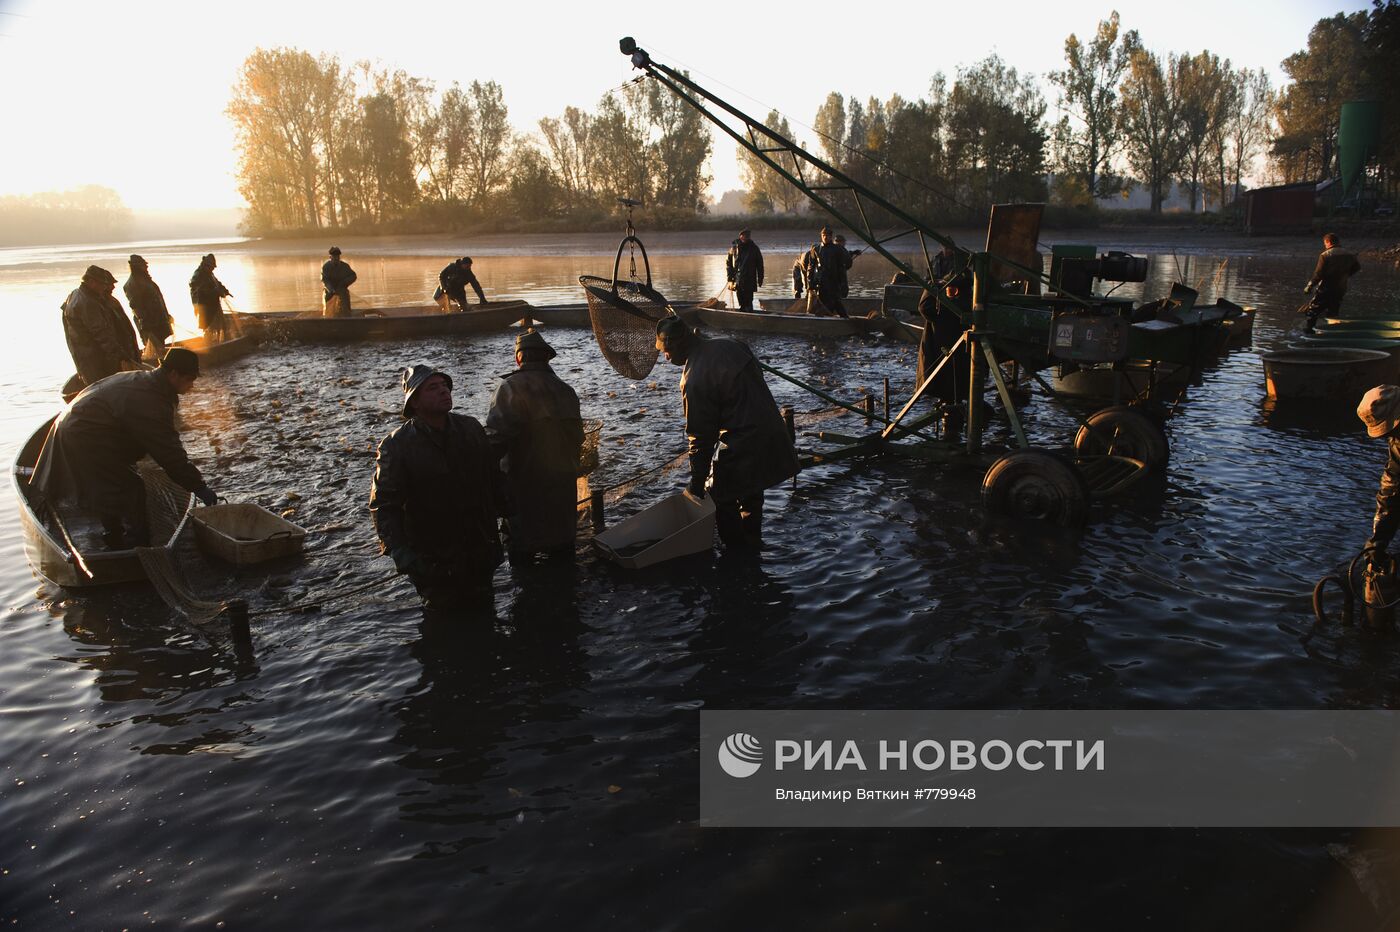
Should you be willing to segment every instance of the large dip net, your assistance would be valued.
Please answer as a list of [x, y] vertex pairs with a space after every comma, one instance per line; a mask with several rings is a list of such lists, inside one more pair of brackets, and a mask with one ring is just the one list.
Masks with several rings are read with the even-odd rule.
[[[597, 276], [579, 276], [587, 298], [593, 332], [605, 359], [620, 375], [633, 380], [643, 379], [653, 370], [658, 357], [655, 341], [655, 326], [660, 320], [673, 313], [666, 298], [652, 287], [650, 267], [645, 248], [634, 232], [630, 212], [634, 202], [624, 201], [628, 208], [627, 234], [619, 245], [612, 280]], [[621, 260], [625, 251], [629, 253], [629, 278], [621, 279]], [[636, 258], [640, 251], [645, 278], [639, 278]]]

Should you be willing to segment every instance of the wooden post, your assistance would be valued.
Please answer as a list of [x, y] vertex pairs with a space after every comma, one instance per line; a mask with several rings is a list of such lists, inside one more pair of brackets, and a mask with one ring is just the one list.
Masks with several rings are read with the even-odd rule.
[[865, 422], [867, 426], [873, 423], [875, 408], [875, 400], [873, 395], [867, 393], [862, 400], [862, 406], [864, 410]]
[[883, 379], [884, 399], [884, 419], [886, 424], [890, 423], [891, 408], [890, 381], [887, 376]]
[[590, 497], [590, 518], [595, 533], [603, 531], [606, 527], [605, 521], [604, 490], [593, 491]]
[[[781, 414], [790, 439], [795, 444], [795, 417], [793, 407], [784, 405], [781, 409]], [[792, 486], [795, 491], [797, 484], [797, 477], [795, 473], [792, 479]]]

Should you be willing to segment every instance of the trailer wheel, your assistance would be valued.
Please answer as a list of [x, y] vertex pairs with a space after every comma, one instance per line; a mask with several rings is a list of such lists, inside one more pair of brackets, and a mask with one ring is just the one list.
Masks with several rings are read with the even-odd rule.
[[1090, 416], [1077, 432], [1074, 441], [1075, 453], [1081, 456], [1104, 455], [1124, 456], [1144, 462], [1149, 472], [1155, 473], [1165, 468], [1169, 455], [1168, 441], [1162, 429], [1150, 418], [1141, 412], [1124, 404], [1103, 409]]
[[992, 464], [984, 478], [981, 489], [984, 506], [991, 512], [1013, 517], [1046, 521], [1062, 527], [1082, 526], [1087, 517], [1091, 492], [1078, 469], [1064, 458], [1044, 451], [1024, 450], [1004, 455]]

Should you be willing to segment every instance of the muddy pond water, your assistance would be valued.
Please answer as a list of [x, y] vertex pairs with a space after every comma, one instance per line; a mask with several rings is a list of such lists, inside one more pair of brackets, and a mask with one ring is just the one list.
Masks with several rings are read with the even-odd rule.
[[[187, 448], [221, 494], [287, 512], [312, 531], [303, 559], [238, 570], [182, 553], [192, 584], [204, 595], [247, 597], [255, 611], [252, 653], [174, 614], [142, 586], [81, 595], [44, 586], [27, 567], [15, 518], [0, 524], [0, 918], [21, 928], [428, 928], [868, 928], [872, 926], [1090, 928], [1368, 928], [1396, 905], [1397, 837], [1344, 831], [720, 830], [697, 828], [699, 709], [1182, 708], [1396, 708], [1400, 642], [1312, 627], [1311, 586], [1365, 541], [1384, 452], [1350, 412], [1266, 405], [1260, 353], [1286, 343], [1314, 244], [1140, 237], [1127, 248], [1152, 257], [1151, 279], [1122, 293], [1160, 296], [1175, 278], [1260, 310], [1252, 347], [1230, 351], [1183, 395], [1167, 425], [1172, 455], [1165, 477], [1095, 511], [1079, 534], [990, 520], [979, 506], [980, 471], [885, 456], [816, 468], [769, 494], [765, 549], [757, 562], [713, 554], [634, 573], [600, 562], [582, 542], [573, 570], [496, 573], [494, 623], [472, 631], [425, 627], [412, 589], [378, 553], [365, 505], [376, 442], [398, 423], [398, 367], [422, 360], [454, 374], [456, 409], [480, 417], [512, 358], [512, 334], [347, 346], [278, 345], [206, 375], [181, 407]], [[314, 306], [319, 256], [291, 245], [170, 243], [118, 249], [0, 251], [0, 315], [15, 336], [2, 353], [0, 435], [7, 455], [58, 406], [57, 388], [70, 370], [56, 308], [90, 261], [124, 275], [126, 252], [144, 251], [182, 326], [192, 325], [183, 285], [201, 253], [213, 248], [238, 307], [251, 311]], [[344, 243], [361, 306], [420, 302], [449, 257], [470, 253], [489, 296], [578, 302], [577, 274], [611, 271], [614, 237], [564, 237], [458, 243]], [[684, 448], [676, 369], [661, 361], [648, 379], [629, 383], [606, 366], [587, 330], [551, 330], [558, 370], [604, 426], [597, 487], [613, 485], [670, 459]], [[765, 361], [851, 400], [891, 379], [896, 401], [911, 390], [915, 348], [880, 337], [829, 342], [770, 336], [750, 341]], [[649, 236], [657, 284], [675, 300], [708, 298], [722, 286], [724, 237]], [[1038, 388], [1022, 413], [1034, 443], [1063, 448], [1088, 406], [1048, 399]], [[1400, 275], [1368, 266], [1347, 300], [1359, 308], [1398, 306]], [[661, 471], [609, 503], [615, 520], [679, 487], [684, 474]], [[776, 296], [804, 237], [755, 235], [768, 252], [768, 296]], [[854, 268], [855, 293], [876, 294], [891, 270], [867, 255]], [[769, 379], [777, 401], [807, 413], [828, 407], [790, 384]], [[864, 427], [849, 415], [822, 422], [846, 434]], [[996, 419], [988, 441], [1008, 443], [1007, 422]]]

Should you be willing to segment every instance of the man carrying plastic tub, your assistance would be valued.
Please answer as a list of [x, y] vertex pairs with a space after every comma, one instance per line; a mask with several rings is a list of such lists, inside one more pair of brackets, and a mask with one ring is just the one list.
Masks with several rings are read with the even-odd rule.
[[104, 543], [113, 550], [149, 544], [145, 485], [133, 466], [148, 454], [174, 482], [198, 496], [208, 506], [217, 500], [199, 471], [189, 460], [173, 421], [178, 397], [191, 391], [199, 374], [198, 356], [187, 348], [170, 348], [159, 369], [116, 373], [85, 389], [54, 422], [31, 479], [51, 504], [71, 501], [97, 515], [102, 522]]
[[710, 494], [716, 506], [716, 524], [725, 548], [756, 547], [760, 544], [764, 490], [796, 474], [798, 466], [792, 440], [750, 347], [739, 340], [702, 338], [678, 318], [670, 316], [657, 324], [657, 347], [671, 363], [685, 367], [680, 382], [686, 422], [691, 473], [687, 491], [698, 498]]
[[583, 431], [578, 398], [574, 390], [554, 373], [549, 362], [557, 354], [541, 334], [530, 327], [516, 339], [516, 371], [508, 374], [493, 396], [485, 429], [505, 474], [515, 511], [506, 521], [506, 547], [512, 566], [530, 565], [540, 553], [551, 559], [573, 559], [577, 526], [577, 480]]
[[406, 422], [380, 443], [370, 497], [370, 509], [383, 552], [393, 559], [396, 569], [410, 578], [428, 609], [488, 608], [491, 604], [491, 576], [504, 557], [497, 530], [497, 518], [505, 514], [506, 496], [499, 468], [482, 425], [472, 417], [452, 412], [452, 379], [444, 373], [423, 364], [402, 372], [404, 395], [402, 415]]

